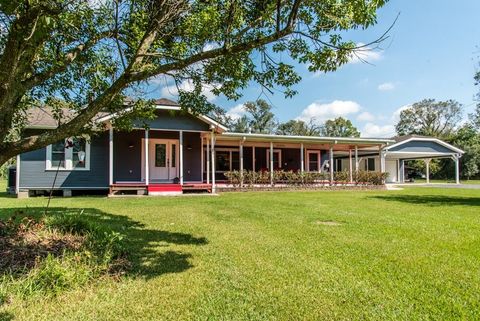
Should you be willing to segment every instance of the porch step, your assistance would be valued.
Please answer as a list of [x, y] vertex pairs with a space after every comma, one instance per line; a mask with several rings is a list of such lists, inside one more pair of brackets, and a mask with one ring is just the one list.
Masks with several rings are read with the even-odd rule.
[[211, 193], [212, 191], [212, 185], [210, 184], [197, 183], [193, 183], [191, 184], [187, 183], [182, 186], [182, 189], [185, 193], [186, 191], [193, 192], [206, 192]]
[[147, 188], [149, 194], [153, 193], [164, 192], [182, 192], [182, 186], [179, 184], [149, 184]]

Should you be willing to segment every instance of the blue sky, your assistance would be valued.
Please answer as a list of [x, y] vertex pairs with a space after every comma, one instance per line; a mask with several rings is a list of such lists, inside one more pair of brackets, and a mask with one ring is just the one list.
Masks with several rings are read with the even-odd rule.
[[[399, 110], [403, 107], [425, 98], [433, 98], [439, 100], [454, 99], [465, 105], [465, 116], [474, 109], [474, 96], [477, 90], [473, 82], [473, 76], [479, 65], [480, 41], [480, 24], [477, 19], [480, 8], [480, 1], [476, 0], [453, 1], [449, 0], [411, 0], [405, 1], [398, 0], [387, 3], [378, 13], [378, 24], [366, 30], [359, 30], [348, 32], [345, 37], [359, 43], [367, 43], [379, 37], [392, 23], [397, 15], [400, 14], [388, 40], [381, 44], [381, 50], [367, 52], [364, 57], [370, 64], [355, 61], [343, 66], [336, 72], [325, 74], [310, 74], [304, 65], [296, 66], [303, 79], [295, 88], [299, 92], [293, 99], [285, 99], [281, 93], [267, 96], [279, 121], [284, 121], [297, 118], [307, 120], [313, 117], [318, 122], [338, 116], [349, 118], [362, 131], [362, 136], [375, 137], [385, 137], [394, 135], [394, 126]], [[241, 115], [241, 103], [259, 98], [259, 86], [251, 85], [239, 101], [228, 101], [221, 97], [211, 97], [212, 101], [228, 110], [235, 116]], [[171, 91], [163, 87], [153, 96], [175, 98]]]

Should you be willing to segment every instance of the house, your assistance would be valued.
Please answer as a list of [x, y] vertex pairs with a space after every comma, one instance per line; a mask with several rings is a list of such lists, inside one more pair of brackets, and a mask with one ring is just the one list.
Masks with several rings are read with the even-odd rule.
[[[47, 147], [18, 155], [15, 190], [19, 197], [53, 189], [62, 192], [66, 197], [77, 191], [107, 191], [111, 193], [131, 191], [135, 193], [152, 195], [163, 194], [177, 194], [190, 190], [206, 190], [215, 192], [217, 185], [225, 182], [224, 172], [235, 170], [272, 171], [276, 169], [316, 172], [327, 172], [332, 182], [335, 171], [348, 170], [351, 179], [353, 171], [360, 170], [389, 172], [387, 182], [404, 182], [404, 161], [412, 159], [424, 159], [428, 163], [431, 158], [453, 158], [456, 164], [456, 180], [459, 184], [459, 159], [464, 152], [436, 138], [411, 136], [392, 139], [374, 138], [311, 137], [229, 132], [224, 126], [208, 116], [191, 114], [183, 111], [177, 103], [167, 99], [158, 99], [156, 103], [156, 118], [146, 121], [149, 129], [144, 129], [144, 122], [136, 121], [132, 131], [118, 131], [111, 125], [112, 115], [100, 114], [95, 121], [106, 124], [106, 131], [89, 139], [79, 136], [60, 141]], [[56, 128], [56, 123], [48, 109], [34, 109], [30, 115], [27, 130], [34, 131]]]

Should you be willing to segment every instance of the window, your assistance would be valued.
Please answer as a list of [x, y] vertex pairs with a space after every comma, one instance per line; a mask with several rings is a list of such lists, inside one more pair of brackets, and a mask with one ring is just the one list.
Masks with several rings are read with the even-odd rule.
[[46, 170], [90, 170], [90, 145], [84, 137], [75, 137], [60, 141], [46, 147], [47, 154], [46, 157]]
[[336, 159], [336, 171], [342, 171], [342, 159]]
[[170, 155], [171, 161], [170, 166], [172, 167], [176, 167], [176, 144], [171, 144], [171, 157]]
[[320, 165], [320, 152], [318, 151], [307, 151], [307, 156], [308, 160], [307, 167], [307, 171], [314, 172], [318, 172], [320, 168], [319, 163]]
[[[274, 169], [280, 169], [282, 166], [281, 161], [282, 163], [281, 156], [281, 150], [279, 149], [274, 149], [273, 152], [273, 165]], [[267, 168], [269, 169], [270, 167], [270, 148], [266, 149]]]
[[[235, 170], [239, 170], [240, 166], [239, 153], [238, 149], [226, 148], [215, 148], [215, 166], [216, 172], [225, 172]], [[206, 170], [206, 162], [204, 162], [205, 168]]]
[[166, 167], [166, 144], [155, 144], [155, 167]]
[[365, 170], [368, 171], [375, 171], [375, 158], [367, 158], [365, 161]]

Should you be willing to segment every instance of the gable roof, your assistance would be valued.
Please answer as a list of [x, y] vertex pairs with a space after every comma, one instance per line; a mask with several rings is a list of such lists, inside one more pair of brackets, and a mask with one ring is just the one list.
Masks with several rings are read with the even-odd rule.
[[393, 137], [396, 142], [395, 144], [385, 147], [384, 150], [388, 151], [392, 149], [396, 149], [401, 146], [410, 142], [415, 141], [423, 141], [432, 142], [440, 145], [457, 154], [464, 154], [464, 151], [444, 141], [434, 137], [415, 135], [407, 135], [403, 136]]
[[[27, 112], [27, 124], [26, 128], [51, 129], [57, 128], [59, 124], [57, 120], [54, 116], [54, 110], [49, 107], [35, 107], [29, 109]], [[164, 98], [161, 98], [154, 101], [157, 110], [181, 110], [181, 106], [176, 102], [172, 100]], [[216, 129], [222, 132], [227, 131], [226, 127], [208, 116], [199, 114], [195, 116], [202, 121], [210, 125], [212, 129]], [[103, 122], [108, 121], [118, 116], [120, 113], [115, 113], [99, 112], [94, 118], [94, 122]], [[75, 117], [77, 113], [69, 109], [65, 108], [61, 110], [63, 123], [67, 122]], [[127, 112], [132, 108], [127, 108]]]

